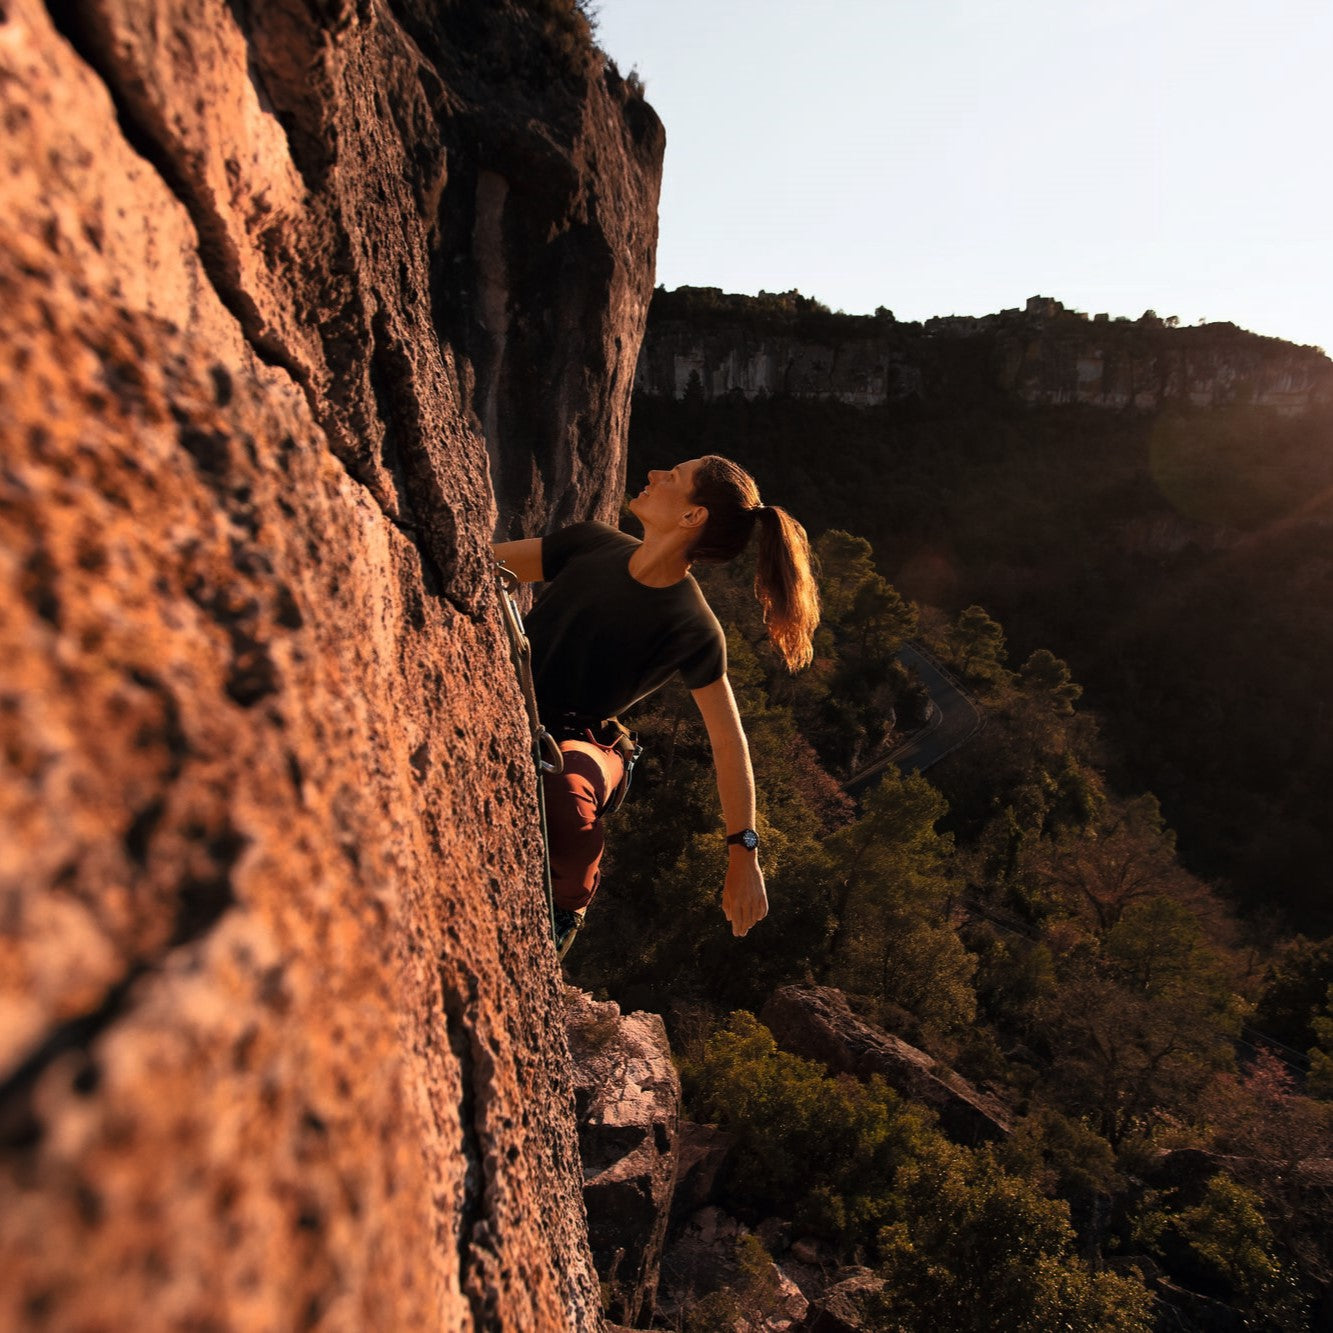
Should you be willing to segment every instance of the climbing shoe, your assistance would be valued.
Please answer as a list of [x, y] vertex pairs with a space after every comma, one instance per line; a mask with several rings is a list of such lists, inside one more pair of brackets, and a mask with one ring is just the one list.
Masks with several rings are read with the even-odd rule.
[[584, 922], [586, 909], [571, 910], [556, 907], [553, 914], [554, 940], [558, 959], [563, 960], [572, 945], [574, 939]]

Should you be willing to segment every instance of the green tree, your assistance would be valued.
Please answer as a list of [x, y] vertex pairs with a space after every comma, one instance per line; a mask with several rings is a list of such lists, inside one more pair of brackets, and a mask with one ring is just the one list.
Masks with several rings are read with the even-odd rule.
[[873, 653], [891, 658], [916, 631], [916, 612], [878, 572], [870, 542], [836, 528], [821, 535], [814, 545], [823, 615], [844, 640], [856, 642], [863, 655]]
[[1011, 1037], [1028, 1040], [1050, 1006], [1057, 982], [1051, 951], [1045, 943], [998, 931], [988, 925], [970, 928], [967, 935], [969, 947], [976, 951], [978, 962], [975, 985], [979, 1011], [985, 1018]]
[[1316, 1040], [1311, 1019], [1324, 1003], [1333, 983], [1333, 936], [1316, 941], [1298, 934], [1283, 946], [1266, 970], [1261, 992], [1256, 1004], [1255, 1023], [1263, 1032], [1296, 1049], [1305, 1050]]
[[705, 1044], [699, 1057], [681, 1062], [686, 1092], [694, 1112], [723, 1125], [738, 1138], [723, 1184], [730, 1198], [742, 1207], [787, 1216], [811, 1233], [848, 1247], [870, 1245], [880, 1228], [892, 1220], [892, 1183], [899, 1164], [913, 1155], [921, 1141], [935, 1136], [925, 1112], [901, 1101], [877, 1077], [864, 1085], [850, 1076], [831, 1077], [818, 1065], [778, 1050], [771, 1034], [750, 1013], [739, 1011]]
[[1208, 946], [1196, 916], [1174, 899], [1158, 896], [1130, 903], [1104, 938], [1085, 937], [1058, 961], [1062, 981], [1050, 999], [1046, 1029], [1055, 1059], [1049, 1089], [1073, 1114], [1088, 1117], [1104, 1138], [1117, 1147], [1132, 1131], [1143, 1131], [1165, 1115], [1188, 1113], [1215, 1072], [1230, 1067], [1245, 1008], [1233, 992], [1222, 958]]
[[1032, 653], [1019, 669], [1019, 686], [1032, 698], [1043, 701], [1056, 713], [1065, 716], [1072, 714], [1074, 705], [1082, 693], [1082, 687], [1073, 682], [1068, 665], [1046, 649], [1038, 649]]
[[916, 631], [916, 612], [885, 579], [876, 574], [858, 589], [849, 613], [843, 622], [850, 638], [854, 640], [857, 660], [863, 667], [874, 662], [885, 663], [895, 657], [904, 643]]
[[1283, 1254], [1294, 1257], [1299, 1270], [1314, 1284], [1326, 1287], [1333, 1282], [1333, 1257], [1328, 1248], [1328, 1236], [1333, 1233], [1333, 1200], [1328, 1191], [1312, 1187], [1307, 1164], [1327, 1156], [1333, 1137], [1333, 1107], [1301, 1092], [1290, 1069], [1270, 1051], [1260, 1048], [1241, 1075], [1219, 1074], [1200, 1101], [1200, 1117], [1212, 1131], [1212, 1148], [1230, 1156], [1230, 1174], [1261, 1201], [1264, 1217]]
[[1161, 1220], [1156, 1249], [1186, 1282], [1220, 1297], [1250, 1316], [1246, 1326], [1292, 1329], [1305, 1327], [1304, 1304], [1295, 1275], [1282, 1263], [1258, 1196], [1221, 1171], [1208, 1182], [1203, 1198], [1197, 1203]]
[[[1081, 833], [1102, 815], [1108, 800], [1097, 767], [1100, 758], [1098, 727], [1091, 717], [1077, 713], [1074, 706], [1083, 691], [1071, 678], [1068, 665], [1045, 648], [1033, 652], [1015, 675], [1004, 670], [1003, 630], [978, 606], [965, 611], [944, 638], [958, 670], [985, 685], [985, 728], [968, 742], [965, 755], [941, 765], [937, 774], [953, 810], [952, 825], [964, 839], [992, 840], [997, 832], [1015, 850], [1011, 835], [1016, 832], [1024, 839], [1061, 829]], [[1004, 887], [1012, 886], [1015, 865], [1011, 854], [1003, 870]], [[1003, 829], [993, 829], [997, 817]]]
[[1114, 928], [1129, 905], [1149, 897], [1199, 897], [1198, 888], [1180, 866], [1176, 856], [1174, 836], [1164, 823], [1158, 802], [1150, 794], [1107, 809], [1092, 837], [1078, 827], [1055, 839], [1033, 845], [1026, 867], [1065, 908], [1087, 920], [1100, 935]]
[[937, 1145], [936, 1151], [902, 1166], [896, 1183], [903, 1220], [880, 1235], [881, 1275], [887, 1280], [879, 1313], [884, 1327], [915, 1330], [946, 1329], [951, 1333], [988, 1333], [999, 1328], [1017, 1333], [1063, 1333], [1067, 1329], [1144, 1330], [1151, 1328], [1148, 1295], [1137, 1282], [1112, 1275], [1089, 1273], [1074, 1256], [1074, 1236], [1065, 1202], [1044, 1198], [1032, 1184], [1002, 1171], [989, 1153], [972, 1154], [951, 1145]]
[[1085, 1202], [1095, 1196], [1112, 1194], [1123, 1185], [1110, 1144], [1082, 1121], [1067, 1117], [1048, 1107], [1039, 1107], [1017, 1122], [1013, 1132], [997, 1152], [998, 1159], [1010, 1171], [1048, 1189], [1069, 1201]]
[[839, 772], [852, 773], [888, 738], [897, 717], [898, 701], [910, 693], [910, 680], [897, 659], [904, 642], [917, 632], [916, 610], [877, 572], [869, 542], [838, 529], [824, 533], [815, 544], [824, 626], [820, 642], [826, 666], [818, 695], [805, 690], [806, 699], [792, 703], [821, 753]]
[[845, 620], [862, 585], [877, 576], [871, 543], [863, 538], [838, 529], [830, 529], [821, 535], [813, 545], [823, 615], [827, 620], [837, 623]]
[[906, 1008], [926, 1024], [946, 1031], [966, 1025], [975, 1016], [975, 997], [971, 984], [976, 959], [965, 951], [949, 917], [960, 886], [951, 868], [952, 839], [935, 828], [948, 809], [938, 791], [919, 775], [903, 776], [891, 767], [867, 798], [862, 818], [828, 841], [835, 876], [843, 885], [831, 966], [836, 983]]
[[863, 1084], [847, 1076], [831, 1077], [818, 1065], [778, 1051], [770, 1033], [748, 1013], [735, 1013], [681, 1069], [693, 1113], [718, 1121], [738, 1138], [722, 1183], [723, 1197], [731, 1208], [760, 1215], [776, 1212], [853, 1254], [878, 1258], [888, 1283], [879, 1327], [908, 1329], [991, 1330], [1144, 1329], [1145, 1292], [1133, 1281], [1089, 1272], [1073, 1254], [1074, 1236], [1064, 1202], [1044, 1198], [1034, 1186], [1002, 1170], [990, 1152], [973, 1152], [947, 1142], [922, 1111], [898, 1099], [877, 1077]]
[[1006, 656], [1004, 632], [1000, 624], [989, 616], [983, 608], [974, 604], [961, 612], [945, 636], [949, 654], [964, 675], [975, 681], [985, 683], [998, 683], [1003, 679]]

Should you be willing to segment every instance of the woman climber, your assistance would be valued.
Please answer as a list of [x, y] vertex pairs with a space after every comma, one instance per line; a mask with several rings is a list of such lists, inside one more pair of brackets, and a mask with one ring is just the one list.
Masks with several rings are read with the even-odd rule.
[[649, 481], [627, 506], [644, 529], [641, 542], [604, 524], [584, 521], [547, 536], [495, 544], [496, 557], [523, 582], [547, 582], [526, 620], [538, 708], [545, 727], [560, 741], [564, 771], [543, 776], [558, 951], [565, 953], [598, 886], [604, 840], [600, 819], [626, 779], [626, 734], [615, 717], [680, 672], [702, 715], [712, 748], [730, 855], [721, 904], [735, 936], [742, 936], [767, 913], [767, 895], [758, 856], [754, 784], [746, 741], [726, 671], [725, 637], [689, 570], [693, 561], [723, 563], [738, 557], [758, 529], [756, 590], [772, 642], [792, 672], [810, 663], [819, 610], [805, 530], [783, 510], [762, 504], [753, 478], [732, 461], [713, 454], [649, 473]]

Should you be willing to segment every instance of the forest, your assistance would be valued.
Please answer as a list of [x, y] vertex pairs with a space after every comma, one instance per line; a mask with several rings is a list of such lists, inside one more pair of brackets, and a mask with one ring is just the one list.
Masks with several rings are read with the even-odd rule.
[[[630, 801], [611, 827], [605, 881], [567, 968], [575, 985], [666, 1016], [692, 1115], [737, 1136], [720, 1185], [724, 1207], [751, 1226], [775, 1214], [886, 1279], [873, 1326], [886, 1329], [1315, 1328], [1332, 1313], [1333, 947], [1324, 895], [1327, 732], [1282, 710], [1324, 709], [1313, 663], [1333, 663], [1333, 589], [1313, 587], [1292, 655], [1266, 659], [1274, 700], [1256, 699], [1238, 640], [1259, 631], [1269, 654], [1284, 654], [1297, 627], [1280, 552], [1309, 572], [1306, 526], [1273, 521], [1295, 507], [1294, 480], [1267, 466], [1265, 486], [1238, 487], [1227, 522], [1260, 535], [1214, 567], [1190, 549], [1167, 562], [1108, 549], [1105, 533], [1145, 509], [1139, 466], [1151, 436], [1181, 431], [1173, 465], [1184, 489], [1197, 462], [1190, 420], [1143, 423], [1129, 446], [1091, 412], [943, 419], [788, 402], [706, 402], [637, 402], [630, 473], [667, 458], [722, 450], [756, 470], [768, 499], [790, 506], [814, 534], [824, 615], [811, 668], [788, 676], [768, 647], [744, 562], [699, 574], [722, 624], [756, 772], [772, 914], [745, 939], [733, 940], [717, 906], [725, 857], [706, 736], [683, 689], [664, 690], [629, 720], [647, 746]], [[838, 988], [862, 1018], [924, 1050], [1008, 1109], [1010, 1129], [989, 1143], [961, 1144], [913, 1100], [782, 1051], [758, 1016], [776, 988], [796, 981]], [[923, 775], [894, 767], [854, 801], [843, 784], [925, 720], [929, 702], [897, 655], [910, 639], [943, 663], [982, 706], [981, 733]], [[763, 1311], [762, 1241], [747, 1237], [736, 1283], [699, 1301], [690, 1317], [699, 1333]], [[1247, 752], [1234, 766], [1195, 720], [1171, 713], [1186, 678], [1210, 715], [1235, 713], [1229, 741]], [[1266, 422], [1266, 458], [1307, 459], [1310, 425]], [[1246, 767], [1264, 749], [1296, 779], [1247, 787]], [[1276, 846], [1264, 879], [1238, 810]], [[1240, 421], [1210, 423], [1240, 457], [1249, 446]], [[1083, 674], [1100, 666], [1094, 709]], [[1188, 1323], [1184, 1308], [1226, 1319]]]
[[954, 614], [977, 603], [1002, 622], [1017, 655], [1045, 646], [1069, 663], [1102, 727], [1105, 763], [1117, 787], [1153, 791], [1180, 840], [1181, 856], [1268, 936], [1333, 932], [1333, 819], [1333, 726], [1327, 682], [1333, 674], [1333, 411], [1288, 418], [1251, 406], [1205, 409], [1176, 405], [1151, 413], [1121, 413], [1093, 407], [1030, 407], [987, 391], [983, 377], [966, 394], [866, 409], [826, 400], [637, 397], [632, 425], [630, 474], [668, 456], [725, 452], [762, 478], [765, 494], [796, 512], [812, 534], [843, 528], [868, 538], [884, 571], [902, 594], [928, 610]]

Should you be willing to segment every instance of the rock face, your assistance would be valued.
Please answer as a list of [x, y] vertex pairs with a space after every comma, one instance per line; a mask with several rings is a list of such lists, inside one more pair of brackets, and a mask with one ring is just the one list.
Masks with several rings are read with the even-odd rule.
[[875, 1328], [877, 1323], [874, 1313], [876, 1299], [887, 1285], [868, 1268], [859, 1267], [840, 1271], [833, 1282], [812, 1302], [803, 1333], [858, 1333]]
[[856, 1017], [840, 990], [825, 987], [789, 986], [776, 991], [759, 1015], [781, 1047], [797, 1055], [822, 1062], [834, 1073], [851, 1073], [863, 1079], [879, 1073], [899, 1094], [920, 1100], [938, 1112], [941, 1128], [958, 1142], [972, 1144], [999, 1139], [1010, 1133], [1011, 1123], [1007, 1110], [994, 1098], [980, 1092], [924, 1052]]
[[1136, 321], [1089, 318], [1047, 298], [1033, 297], [1025, 306], [982, 317], [948, 317], [904, 324], [882, 309], [875, 317], [834, 314], [796, 293], [741, 297], [702, 287], [658, 292], [637, 373], [637, 389], [644, 394], [680, 398], [695, 391], [708, 400], [736, 393], [747, 399], [773, 395], [832, 399], [864, 408], [910, 399], [969, 400], [1001, 395], [1034, 404], [1083, 404], [1105, 408], [1153, 409], [1171, 402], [1206, 407], [1248, 403], [1290, 415], [1333, 404], [1333, 363], [1321, 351], [1251, 334], [1226, 323], [1178, 329], [1149, 314]]
[[687, 1121], [679, 1121], [676, 1141], [677, 1173], [671, 1208], [672, 1223], [680, 1222], [709, 1203], [720, 1171], [737, 1137], [717, 1126]]
[[597, 1328], [599, 1295], [586, 1241], [556, 965], [547, 934], [526, 748], [486, 557], [498, 512], [516, 525], [613, 512], [631, 376], [651, 281], [661, 126], [586, 46], [573, 8], [392, 0], [200, 0], [0, 4], [0, 340], [0, 1075], [0, 1327]]
[[[669, 1327], [683, 1327], [692, 1322], [742, 1333], [782, 1333], [804, 1327], [810, 1303], [798, 1284], [770, 1258], [762, 1240], [763, 1225], [755, 1233], [717, 1207], [710, 1205], [697, 1211], [675, 1235], [663, 1258], [663, 1296], [661, 1313]], [[760, 1248], [747, 1250], [757, 1239]]]
[[589, 1242], [607, 1295], [609, 1315], [633, 1325], [653, 1312], [659, 1277], [659, 1267], [677, 1173], [676, 1144], [681, 1091], [661, 1016], [642, 1012], [622, 1016], [615, 1002], [595, 1002], [582, 991], [566, 991], [566, 1020], [573, 1068], [580, 1151], [584, 1169]]

